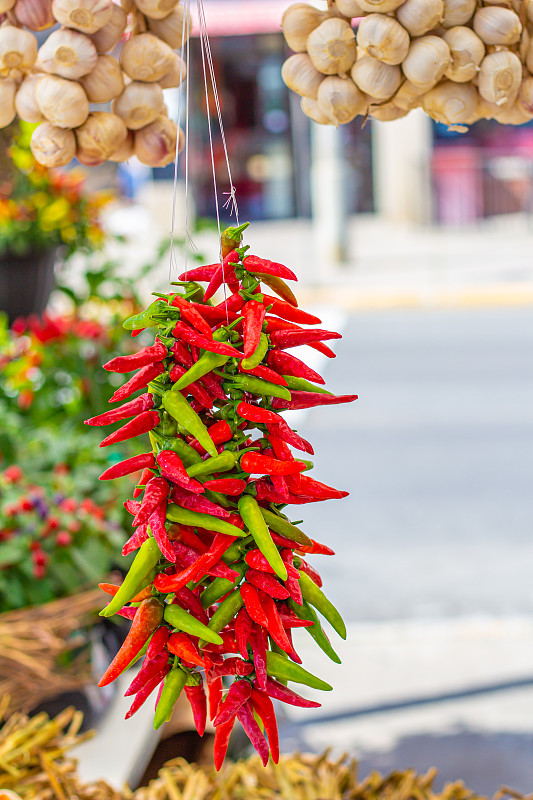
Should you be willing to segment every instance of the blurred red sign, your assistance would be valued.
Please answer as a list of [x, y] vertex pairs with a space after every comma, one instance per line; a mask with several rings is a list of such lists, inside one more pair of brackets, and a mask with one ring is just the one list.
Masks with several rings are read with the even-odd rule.
[[[266, 33], [281, 33], [281, 20], [284, 12], [290, 4], [290, 0], [204, 0], [205, 17], [209, 37], [218, 36], [233, 36]], [[191, 11], [193, 18], [193, 36], [199, 36], [198, 16], [194, 0], [191, 1]]]

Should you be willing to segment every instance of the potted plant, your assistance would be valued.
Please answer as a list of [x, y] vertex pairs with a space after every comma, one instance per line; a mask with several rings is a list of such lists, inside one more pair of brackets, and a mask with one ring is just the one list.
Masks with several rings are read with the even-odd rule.
[[0, 308], [7, 312], [9, 320], [13, 321], [17, 316], [43, 312], [54, 284], [54, 266], [60, 254], [63, 259], [80, 249], [89, 251], [103, 244], [104, 236], [100, 223], [100, 208], [110, 199], [109, 195], [84, 193], [82, 173], [76, 169], [66, 172], [46, 169], [36, 161], [30, 150], [31, 133], [35, 126], [22, 122], [8, 150], [8, 158], [2, 158], [0, 185]]

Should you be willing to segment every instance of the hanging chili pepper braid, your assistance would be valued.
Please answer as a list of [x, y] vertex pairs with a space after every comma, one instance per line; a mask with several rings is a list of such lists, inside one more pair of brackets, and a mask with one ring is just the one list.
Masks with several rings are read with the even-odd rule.
[[[311, 539], [283, 513], [285, 507], [343, 497], [347, 495], [308, 476], [312, 464], [297, 453], [313, 454], [312, 446], [289, 427], [278, 411], [354, 401], [357, 395], [334, 396], [321, 387], [323, 378], [286, 350], [304, 344], [334, 355], [323, 343], [341, 335], [315, 327], [321, 320], [300, 310], [285, 280], [297, 280], [288, 267], [248, 254], [241, 241], [246, 224], [223, 232], [223, 263], [196, 268], [180, 276], [180, 292], [162, 295], [144, 312], [127, 320], [123, 326], [134, 334], [149, 326], [157, 331], [154, 344], [131, 356], [115, 358], [104, 366], [107, 371], [136, 373], [115, 393], [113, 400], [124, 400], [138, 390], [145, 390], [137, 398], [86, 422], [92, 426], [128, 421], [104, 439], [103, 446], [148, 432], [153, 450], [108, 468], [100, 478], [106, 480], [143, 470], [133, 497], [125, 503], [135, 530], [122, 552], [138, 552], [121, 586], [101, 585], [112, 596], [102, 615], [120, 614], [132, 620], [131, 632], [98, 685], [107, 685], [139, 658], [145, 659], [125, 695], [134, 695], [128, 718], [159, 688], [153, 725], [158, 728], [168, 719], [179, 696], [184, 689], [200, 736], [204, 733], [208, 710], [215, 727], [215, 765], [221, 768], [234, 722], [238, 719], [264, 762], [280, 757], [273, 700], [304, 707], [318, 706], [285, 686], [288, 681], [327, 691], [333, 687], [304, 669], [292, 643], [291, 630], [303, 626], [333, 661], [340, 662], [318, 617], [319, 613], [343, 639], [347, 633], [340, 614], [323, 593], [320, 575], [305, 559], [312, 554], [333, 554], [333, 550]], [[217, 306], [210, 298], [224, 282], [231, 296]], [[224, 696], [222, 676], [235, 677]], [[262, 282], [281, 299], [262, 292]], [[206, 292], [197, 281], [208, 282]]]

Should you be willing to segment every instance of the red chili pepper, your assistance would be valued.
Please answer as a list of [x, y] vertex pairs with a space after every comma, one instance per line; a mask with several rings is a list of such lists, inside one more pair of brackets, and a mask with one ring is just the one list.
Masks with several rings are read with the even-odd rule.
[[155, 676], [142, 687], [136, 695], [132, 704], [129, 710], [125, 716], [126, 720], [135, 714], [161, 682], [162, 682], [166, 675], [171, 670], [171, 664], [167, 662], [167, 665]]
[[124, 507], [131, 515], [135, 516], [141, 506], [141, 502], [129, 499], [123, 503]]
[[281, 585], [277, 579], [270, 574], [249, 568], [246, 574], [246, 581], [252, 584], [252, 585], [268, 594], [273, 598], [282, 599], [289, 597], [289, 593], [285, 587]]
[[272, 404], [273, 408], [287, 410], [305, 409], [325, 405], [332, 405], [352, 402], [358, 399], [358, 395], [344, 395], [340, 396], [295, 390], [291, 390], [291, 401], [284, 400], [280, 398], [274, 398]]
[[222, 444], [230, 440], [233, 436], [233, 432], [229, 424], [224, 420], [215, 423], [208, 428], [208, 432], [215, 445]]
[[[272, 568], [263, 554], [259, 549], [248, 550], [245, 556], [245, 561], [248, 566], [255, 570], [257, 570], [271, 574], [275, 574], [274, 568]], [[299, 574], [297, 570], [293, 567], [287, 573], [294, 576], [292, 577], [298, 578]], [[276, 544], [278, 544], [277, 539], [283, 539], [277, 535], [271, 531], [271, 535]], [[296, 547], [296, 543], [292, 542], [290, 543]], [[283, 543], [290, 541], [284, 539]]]
[[221, 342], [210, 340], [195, 331], [185, 323], [180, 321], [175, 326], [173, 330], [173, 335], [185, 342], [214, 353], [236, 357], [243, 357], [235, 348]]
[[308, 575], [312, 579], [314, 583], [320, 587], [324, 584], [320, 575], [316, 569], [302, 558], [300, 560], [300, 570]]
[[[189, 394], [206, 409], [211, 409], [213, 405], [212, 397], [202, 385], [199, 381], [192, 381], [186, 388], [181, 390], [182, 395], [185, 397]], [[177, 382], [187, 371], [184, 367], [176, 364], [169, 373], [169, 377], [172, 382]]]
[[163, 556], [172, 562], [176, 562], [176, 555], [167, 534], [165, 525], [166, 521], [166, 510], [167, 504], [166, 499], [153, 511], [148, 520], [148, 525], [153, 536]]
[[194, 580], [199, 580], [215, 565], [216, 565], [227, 550], [236, 540], [236, 538], [222, 533], [216, 533], [213, 541], [207, 552], [200, 556], [197, 562], [197, 572], [194, 576]]
[[201, 494], [204, 490], [202, 484], [195, 480], [189, 477], [178, 454], [171, 450], [163, 450], [157, 456], [157, 462], [161, 470], [163, 477], [173, 482], [190, 491]]
[[213, 750], [215, 769], [219, 771], [224, 761], [226, 754], [232, 729], [235, 721], [235, 717], [224, 724], [219, 725], [215, 730], [215, 736]]
[[114, 432], [110, 434], [100, 443], [100, 447], [108, 446], [146, 433], [152, 430], [159, 424], [160, 420], [159, 413], [153, 410], [143, 412]]
[[246, 420], [258, 423], [272, 423], [277, 424], [281, 418], [278, 414], [258, 406], [257, 406], [241, 401], [237, 406], [237, 414]]
[[239, 312], [242, 308], [245, 302], [244, 298], [241, 296], [240, 291], [237, 291], [228, 298], [222, 302], [218, 304], [215, 308], [225, 313], [226, 311], [233, 312]]
[[[269, 316], [265, 316], [266, 327], [266, 331], [269, 335], [274, 332], [281, 331], [304, 330], [299, 326], [294, 323], [278, 319], [277, 317]], [[310, 347], [325, 355], [329, 358], [335, 358], [336, 354], [326, 345], [320, 341], [309, 343]]]
[[111, 424], [137, 415], [152, 408], [154, 403], [154, 396], [148, 392], [118, 407], [110, 410], [104, 413], [84, 421], [86, 425], [97, 426]]
[[212, 339], [212, 333], [211, 329], [202, 316], [192, 305], [191, 303], [177, 294], [172, 300], [171, 305], [179, 308], [182, 316], [185, 319], [201, 333], [209, 339]]
[[272, 678], [268, 677], [266, 683], [266, 690], [269, 696], [290, 705], [306, 708], [317, 708], [322, 705], [313, 701], [307, 700], [299, 695], [295, 692]]
[[128, 540], [123, 547], [121, 551], [123, 556], [126, 556], [138, 549], [149, 537], [147, 526], [146, 524], [138, 527], [132, 536]]
[[252, 620], [246, 609], [242, 607], [235, 618], [234, 626], [236, 641], [239, 652], [243, 659], [248, 659], [248, 642], [252, 629]]
[[282, 625], [275, 603], [272, 597], [265, 592], [260, 591], [259, 595], [261, 603], [267, 617], [267, 630], [278, 646], [288, 653], [292, 652], [293, 648]]
[[185, 685], [185, 692], [190, 704], [196, 729], [199, 735], [202, 737], [205, 731], [207, 716], [207, 707], [205, 691], [204, 691], [203, 682], [192, 686]]
[[176, 591], [173, 603], [177, 603], [183, 608], [191, 613], [199, 621], [206, 625], [208, 624], [209, 618], [199, 599], [189, 587], [183, 586], [182, 588]]
[[133, 521], [133, 525], [136, 526], [147, 522], [154, 511], [167, 499], [169, 492], [169, 484], [163, 477], [155, 476], [150, 479], [146, 485], [144, 496], [141, 506]]
[[288, 268], [282, 264], [258, 257], [254, 255], [244, 257], [243, 264], [246, 270], [255, 274], [271, 275], [282, 278], [286, 280], [292, 280], [297, 281], [296, 275]]
[[273, 434], [287, 443], [290, 444], [297, 449], [312, 455], [314, 454], [314, 450], [310, 443], [301, 437], [294, 431], [290, 427], [283, 418], [279, 417], [279, 423], [275, 424], [267, 424], [267, 430], [269, 433], [269, 440], [271, 434]]
[[295, 377], [300, 377], [315, 383], [323, 385], [325, 381], [320, 375], [309, 367], [302, 361], [293, 355], [281, 350], [271, 349], [267, 355], [267, 363], [271, 368], [276, 370], [283, 375], [287, 375]]
[[196, 494], [192, 494], [186, 490], [176, 486], [172, 491], [172, 500], [178, 505], [183, 508], [207, 514], [227, 520], [230, 514], [227, 510], [209, 500], [203, 496]]
[[125, 399], [138, 390], [146, 387], [148, 384], [165, 371], [165, 367], [160, 361], [143, 367], [118, 389], [114, 393], [109, 402], [117, 402]]
[[289, 462], [280, 460], [251, 451], [246, 453], [241, 457], [240, 462], [242, 469], [250, 474], [286, 475], [290, 475], [301, 472], [306, 468], [305, 464], [295, 461]]
[[242, 677], [248, 676], [253, 670], [252, 664], [247, 661], [237, 657], [231, 657], [229, 658], [225, 658], [221, 664], [212, 665], [209, 670], [209, 680], [211, 681], [216, 678], [230, 675]]
[[217, 264], [205, 265], [192, 269], [188, 269], [179, 276], [179, 281], [192, 281], [196, 282], [201, 281], [209, 281], [213, 275], [215, 271], [219, 268], [220, 264], [216, 263]]
[[349, 495], [348, 492], [338, 490], [314, 479], [308, 476], [300, 475], [299, 478], [300, 484], [299, 482], [298, 492], [313, 500], [340, 499]]
[[280, 555], [287, 568], [288, 576], [285, 582], [285, 586], [292, 600], [299, 605], [302, 605], [302, 591], [299, 582], [299, 575], [294, 576], [293, 571], [297, 572], [293, 565], [293, 553], [291, 549], [285, 548], [281, 550]]
[[165, 625], [161, 625], [153, 634], [147, 649], [146, 658], [149, 660], [155, 658], [164, 649], [170, 633], [169, 629]]
[[287, 498], [285, 498], [276, 491], [271, 484], [267, 483], [269, 479], [262, 478], [254, 482], [256, 493], [256, 499], [262, 503], [276, 503], [287, 504]]
[[163, 616], [163, 605], [154, 598], [141, 601], [129, 632], [122, 646], [100, 680], [97, 686], [102, 687], [107, 685], [117, 678], [135, 657], [144, 645], [151, 634], [161, 623]]
[[268, 742], [273, 761], [275, 764], [279, 763], [279, 737], [276, 718], [273, 704], [269, 696], [264, 692], [254, 687], [251, 696], [251, 701], [254, 709], [261, 720], [268, 738]]
[[307, 547], [300, 544], [297, 546], [297, 550], [303, 552], [311, 554], [315, 554], [326, 555], [330, 556], [335, 555], [335, 551], [327, 546], [316, 541], [312, 539], [310, 540], [314, 543], [311, 547]]
[[244, 730], [261, 759], [264, 767], [268, 763], [269, 753], [269, 748], [265, 738], [254, 717], [252, 701], [248, 701], [240, 707], [237, 713], [237, 717], [243, 726]]
[[246, 609], [254, 622], [263, 627], [267, 627], [268, 621], [266, 613], [261, 604], [259, 593], [255, 586], [250, 585], [252, 584], [243, 583], [241, 586], [241, 595], [244, 601]]
[[189, 548], [200, 551], [200, 553], [205, 552], [208, 548], [194, 531], [194, 529], [184, 525], [179, 525], [173, 524], [169, 530], [169, 537], [174, 543], [179, 542]]
[[227, 400], [226, 396], [220, 384], [221, 379], [212, 372], [209, 372], [202, 376], [200, 383], [203, 384], [213, 399]]
[[265, 313], [265, 309], [262, 304], [253, 300], [249, 300], [243, 307], [244, 322], [243, 327], [244, 354], [245, 358], [251, 357], [259, 345]]
[[256, 376], [275, 384], [275, 385], [286, 386], [287, 382], [283, 376], [261, 364], [252, 369], [246, 369], [242, 367], [242, 362], [239, 362], [239, 371], [244, 374]]
[[257, 683], [260, 689], [264, 690], [266, 688], [267, 674], [266, 660], [267, 648], [267, 635], [265, 630], [256, 627], [252, 632], [250, 639], [250, 645], [252, 652]]
[[199, 653], [198, 649], [191, 638], [185, 633], [180, 631], [172, 633], [169, 638], [167, 644], [167, 649], [172, 653], [188, 663], [194, 664], [202, 668], [204, 667], [204, 663]]
[[175, 341], [171, 349], [172, 354], [173, 354], [176, 361], [187, 368], [190, 368], [195, 362], [191, 352], [187, 348], [183, 343], [179, 341]]
[[[208, 687], [209, 709], [209, 716], [210, 720], [213, 720], [218, 711], [223, 692], [223, 685], [222, 678], [218, 678], [211, 683]], [[206, 664], [206, 669], [210, 662], [207, 656], [203, 658]]]
[[230, 310], [224, 310], [217, 306], [209, 306], [196, 303], [190, 304], [206, 319], [208, 323], [215, 325], [227, 321], [231, 322], [238, 319], [238, 314]]
[[271, 306], [270, 313], [276, 315], [281, 318], [287, 320], [300, 324], [321, 324], [321, 320], [316, 316], [306, 312], [299, 308], [295, 308], [292, 304], [269, 295], [263, 292], [263, 306]]
[[143, 491], [145, 486], [148, 482], [154, 475], [153, 469], [144, 469], [138, 482], [136, 486], [133, 491], [133, 498], [137, 498], [141, 495]]
[[[143, 600], [148, 599], [152, 596], [152, 583], [143, 589], [134, 596], [129, 602], [134, 603], [139, 603]], [[120, 587], [113, 584], [103, 583], [99, 583], [98, 586], [101, 590], [110, 595], [114, 597], [117, 593]]]
[[229, 496], [238, 496], [242, 494], [246, 487], [246, 483], [244, 480], [232, 478], [226, 478], [224, 479], [219, 479], [207, 481], [204, 484], [204, 488], [208, 489], [212, 491], [216, 491]]
[[219, 706], [218, 712], [213, 721], [215, 727], [229, 721], [236, 715], [240, 707], [249, 699], [252, 689], [252, 684], [246, 680], [236, 680], [232, 684], [224, 701]]
[[108, 371], [118, 373], [126, 373], [160, 361], [167, 357], [167, 348], [160, 342], [156, 340], [155, 344], [144, 348], [138, 352], [130, 355], [117, 357], [104, 364], [103, 368]]
[[160, 651], [152, 660], [145, 656], [142, 667], [134, 678], [125, 692], [123, 696], [132, 696], [142, 689], [142, 687], [158, 674], [166, 665], [169, 659], [169, 653]]
[[144, 468], [152, 469], [155, 465], [155, 459], [153, 453], [151, 452], [129, 458], [112, 466], [107, 469], [100, 475], [99, 480], [108, 480], [125, 476]]
[[319, 329], [307, 329], [303, 330], [294, 329], [274, 332], [270, 335], [272, 345], [281, 349], [285, 349], [326, 340], [342, 338], [340, 333]]

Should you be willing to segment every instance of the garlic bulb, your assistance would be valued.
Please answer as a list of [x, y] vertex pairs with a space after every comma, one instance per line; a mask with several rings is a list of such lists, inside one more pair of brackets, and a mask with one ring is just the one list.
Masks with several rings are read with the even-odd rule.
[[528, 23], [533, 23], [533, 0], [525, 0], [525, 11]]
[[160, 114], [164, 102], [163, 91], [157, 83], [150, 83], [132, 82], [126, 86], [122, 94], [114, 102], [112, 108], [113, 112], [122, 118], [128, 129], [137, 130], [153, 122]]
[[321, 109], [317, 101], [307, 97], [302, 97], [300, 103], [303, 113], [308, 117], [317, 123], [327, 125], [333, 124], [331, 120]]
[[398, 9], [396, 13], [396, 17], [403, 27], [408, 31], [411, 36], [421, 36], [439, 26], [443, 19], [444, 7], [443, 0], [406, 0]]
[[533, 120], [533, 113], [528, 111], [522, 104], [516, 103], [512, 104], [498, 109], [494, 116], [495, 119], [502, 124], [511, 125], [521, 125]]
[[331, 76], [324, 79], [319, 87], [317, 100], [320, 110], [329, 117], [332, 122], [336, 125], [347, 123], [354, 119], [357, 115], [365, 112], [367, 104], [366, 97], [360, 91], [351, 79]]
[[479, 97], [475, 87], [470, 83], [457, 84], [451, 81], [445, 80], [432, 89], [423, 96], [422, 105], [425, 112], [435, 120], [449, 126], [472, 124], [477, 117]]
[[361, 59], [357, 60], [352, 69], [351, 76], [357, 87], [363, 92], [370, 95], [379, 101], [387, 100], [398, 90], [403, 78], [401, 70], [399, 66], [388, 65], [370, 56], [363, 56]]
[[471, 29], [464, 26], [459, 26], [448, 29], [443, 37], [450, 49], [451, 57], [451, 62], [445, 73], [445, 77], [453, 81], [461, 83], [470, 81], [476, 76], [485, 53], [485, 48], [483, 42]]
[[17, 92], [15, 99], [15, 108], [20, 118], [29, 123], [37, 123], [41, 122], [45, 119], [38, 106], [36, 95], [36, 88], [43, 75], [39, 74], [29, 75], [24, 79]]
[[178, 4], [179, 0], [135, 0], [135, 3], [139, 10], [146, 16], [155, 19], [161, 19], [167, 16], [175, 7]]
[[420, 106], [422, 101], [423, 94], [431, 88], [431, 86], [424, 87], [416, 86], [406, 79], [395, 95], [393, 101], [396, 106], [407, 111]]
[[16, 0], [0, 0], [0, 14], [3, 14], [7, 12], [12, 9], [15, 4]]
[[290, 6], [284, 13], [282, 19], [282, 27], [285, 40], [290, 48], [296, 52], [305, 52], [309, 34], [323, 21], [325, 14], [307, 3], [297, 3]]
[[380, 14], [372, 14], [361, 20], [357, 33], [357, 43], [366, 53], [390, 65], [398, 65], [405, 59], [408, 53], [410, 44], [410, 38], [408, 33], [398, 21], [391, 17]]
[[167, 73], [156, 83], [163, 89], [174, 88], [179, 86], [183, 80], [185, 80], [187, 74], [186, 63], [178, 55], [174, 53], [173, 68]]
[[374, 105], [369, 107], [369, 115], [374, 119], [385, 122], [393, 121], [401, 118], [407, 115], [408, 110], [400, 107], [391, 102], [383, 105]]
[[52, 27], [56, 22], [52, 12], [52, 0], [17, 0], [14, 11], [18, 22], [28, 28], [34, 31], [41, 31]]
[[411, 83], [422, 86], [430, 83], [435, 84], [443, 77], [451, 61], [450, 49], [444, 39], [433, 35], [429, 35], [413, 40], [409, 52], [402, 65], [403, 72]]
[[87, 166], [94, 166], [106, 160], [121, 147], [127, 136], [127, 129], [122, 119], [113, 113], [105, 112], [92, 112], [84, 124], [76, 130], [77, 150], [77, 158]]
[[77, 79], [91, 72], [96, 65], [98, 56], [94, 45], [88, 37], [76, 31], [65, 29], [60, 29], [52, 32], [41, 47], [38, 54], [38, 67], [48, 73], [55, 74], [65, 78]]
[[316, 100], [317, 96], [318, 88], [324, 78], [323, 74], [314, 67], [309, 56], [303, 53], [299, 53], [289, 57], [284, 63], [282, 69], [282, 78], [287, 87], [300, 95]]
[[121, 7], [113, 3], [112, 14], [110, 20], [101, 28], [93, 34], [89, 36], [96, 49], [98, 53], [106, 53], [114, 49], [126, 28], [127, 22], [127, 16]]
[[87, 34], [94, 33], [105, 25], [110, 21], [113, 10], [113, 0], [53, 0], [52, 9], [55, 19], [63, 25], [67, 27], [72, 28]]
[[529, 72], [533, 74], [533, 37], [529, 44], [526, 52], [525, 63], [527, 68]]
[[44, 122], [35, 129], [32, 135], [31, 142], [31, 150], [37, 161], [45, 167], [52, 168], [66, 166], [74, 157], [76, 153], [76, 140], [73, 131], [60, 128], [55, 126], [48, 122]]
[[474, 14], [476, 9], [476, 0], [444, 0], [443, 26], [447, 28], [463, 25], [470, 21]]
[[177, 49], [182, 47], [182, 34], [187, 41], [191, 24], [190, 16], [185, 25], [185, 30], [183, 25], [184, 15], [184, 9], [182, 5], [178, 5], [165, 19], [158, 20], [147, 18], [148, 28], [151, 32], [173, 49]]
[[120, 58], [120, 63], [123, 70], [132, 80], [139, 81], [154, 82], [159, 80], [171, 70], [174, 64], [174, 54], [171, 47], [151, 33], [144, 33], [133, 37], [124, 45]]
[[134, 135], [132, 131], [129, 130], [126, 138], [121, 146], [109, 156], [108, 160], [115, 162], [123, 162], [134, 156]]
[[356, 56], [356, 48], [355, 35], [349, 23], [339, 18], [330, 18], [323, 21], [309, 36], [307, 40], [307, 51], [314, 66], [319, 72], [329, 75], [347, 72], [355, 62]]
[[495, 6], [481, 8], [474, 14], [473, 26], [476, 33], [482, 40], [485, 44], [494, 45], [508, 45], [513, 44], [519, 41], [522, 28], [519, 18], [512, 10]]
[[522, 65], [517, 55], [509, 51], [497, 51], [486, 56], [481, 64], [478, 79], [478, 87], [480, 95], [488, 102], [500, 106], [514, 101], [520, 89], [522, 74]]
[[386, 14], [393, 11], [403, 4], [404, 0], [358, 0], [360, 6], [364, 13], [369, 13], [374, 12]]
[[122, 92], [124, 88], [124, 82], [122, 73], [118, 61], [113, 57], [106, 54], [98, 56], [96, 65], [92, 72], [81, 79], [80, 82], [90, 102], [95, 103], [106, 103], [118, 97]]
[[39, 109], [48, 122], [62, 128], [74, 128], [84, 123], [89, 113], [89, 103], [84, 91], [79, 83], [61, 78], [56, 76], [46, 75], [38, 83], [35, 90], [35, 94]]
[[0, 128], [6, 127], [8, 125], [14, 120], [16, 113], [15, 103], [16, 85], [15, 81], [5, 78], [0, 80]]
[[134, 0], [120, 0], [120, 7], [124, 10], [126, 14], [128, 14], [133, 11], [134, 4]]
[[[160, 167], [168, 165], [175, 159], [178, 134], [177, 124], [164, 116], [159, 116], [155, 121], [135, 133], [135, 154], [141, 162], [151, 167]], [[183, 149], [185, 136], [180, 128], [179, 135], [179, 152]]]
[[336, 0], [335, 4], [338, 11], [344, 16], [350, 18], [358, 18], [364, 16], [365, 13], [358, 0]]
[[10, 70], [17, 69], [25, 71], [29, 71], [34, 64], [37, 58], [37, 40], [33, 34], [10, 25], [0, 27], [0, 76], [5, 77], [9, 76]]
[[518, 103], [522, 106], [526, 113], [531, 113], [533, 116], [533, 77], [528, 77], [522, 82], [518, 98]]

